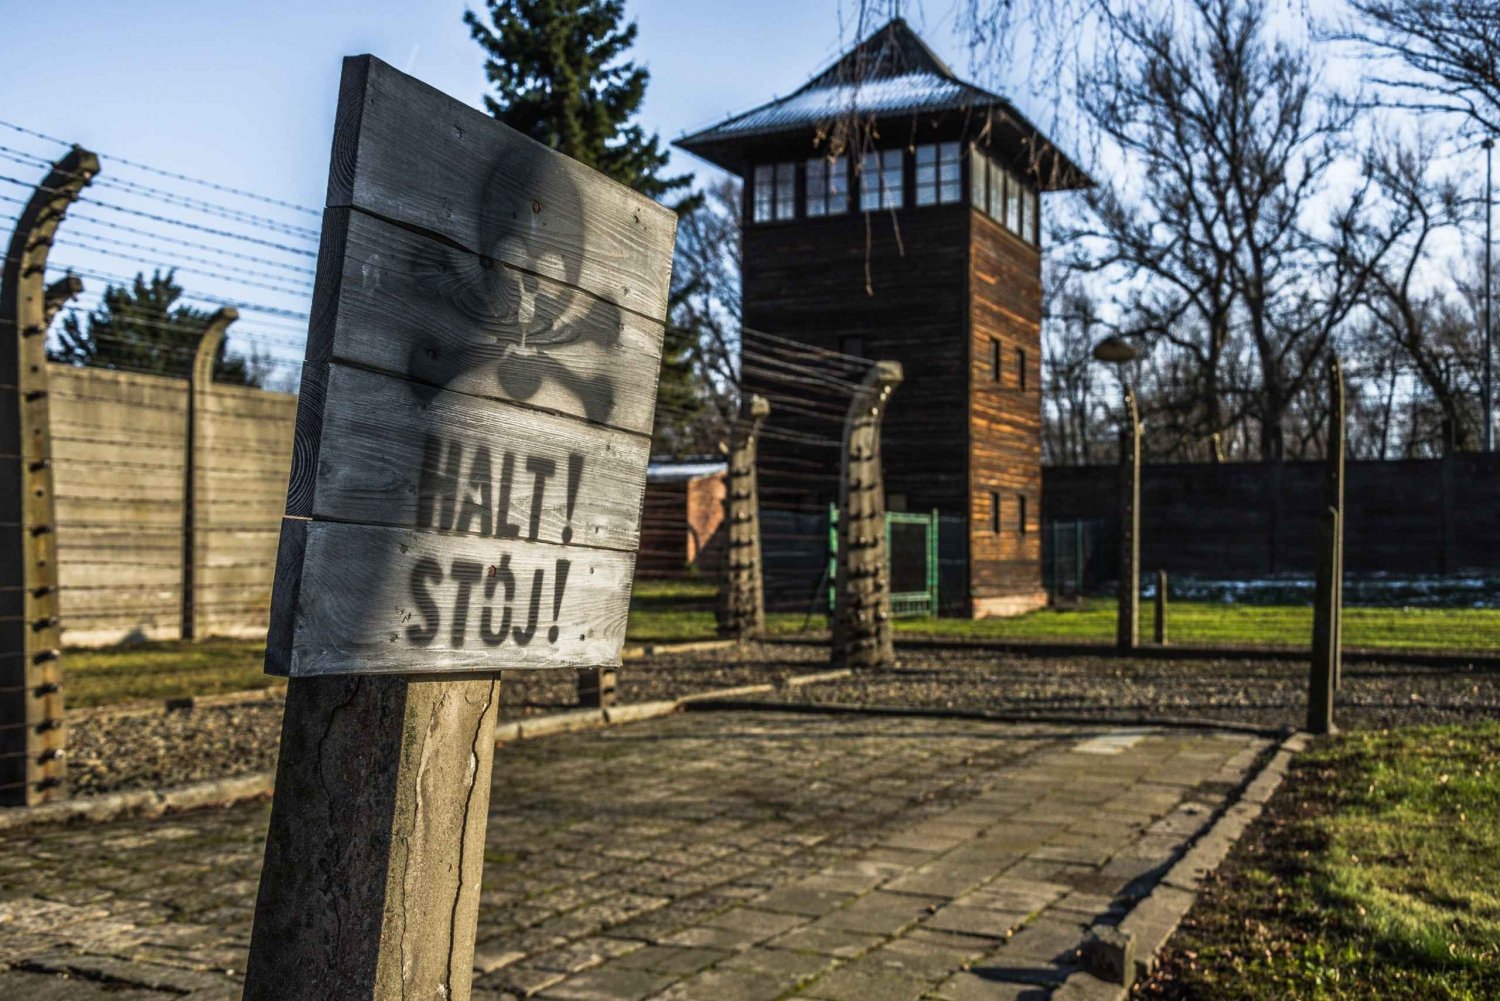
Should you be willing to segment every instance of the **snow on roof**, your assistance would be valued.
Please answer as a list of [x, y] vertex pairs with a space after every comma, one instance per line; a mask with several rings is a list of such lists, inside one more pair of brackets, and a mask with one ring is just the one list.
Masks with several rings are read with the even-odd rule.
[[727, 469], [726, 462], [702, 461], [653, 461], [648, 464], [647, 475], [647, 483], [679, 482], [724, 473]]

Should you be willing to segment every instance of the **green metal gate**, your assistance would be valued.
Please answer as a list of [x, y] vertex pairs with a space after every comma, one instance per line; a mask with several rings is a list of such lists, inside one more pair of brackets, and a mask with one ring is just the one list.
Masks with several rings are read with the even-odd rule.
[[[885, 541], [887, 577], [890, 583], [890, 607], [892, 617], [931, 617], [939, 614], [939, 592], [938, 511], [927, 513], [887, 512], [885, 516]], [[828, 609], [834, 608], [834, 586], [838, 546], [838, 513], [836, 505], [829, 505]]]

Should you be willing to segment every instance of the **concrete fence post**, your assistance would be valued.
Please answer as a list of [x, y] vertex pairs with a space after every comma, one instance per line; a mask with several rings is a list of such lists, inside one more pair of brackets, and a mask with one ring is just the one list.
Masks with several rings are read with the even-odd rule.
[[228, 328], [240, 315], [234, 307], [223, 307], [210, 317], [200, 338], [189, 377], [189, 390], [185, 428], [180, 635], [184, 641], [198, 639], [197, 565], [207, 548], [196, 516], [204, 500], [203, 482], [200, 474], [207, 457], [203, 442], [203, 432], [207, 419], [207, 399], [212, 386], [213, 369]]
[[56, 315], [66, 303], [80, 295], [84, 287], [82, 280], [75, 275], [69, 274], [47, 286], [44, 296], [45, 304], [45, 323], [49, 328]]
[[0, 628], [0, 805], [25, 806], [62, 798], [67, 795], [60, 624], [48, 376], [45, 343], [48, 322], [75, 289], [71, 283], [45, 287], [45, 270], [54, 235], [69, 206], [99, 171], [98, 158], [76, 146], [56, 163], [22, 209], [11, 238], [0, 281], [0, 462], [6, 463], [0, 484]]
[[1330, 408], [1330, 428], [1328, 458], [1328, 504], [1335, 512], [1335, 537], [1333, 542], [1332, 595], [1330, 627], [1333, 684], [1336, 691], [1342, 684], [1342, 613], [1343, 607], [1345, 503], [1346, 414], [1345, 388], [1341, 362], [1337, 354], [1333, 352], [1330, 356], [1328, 373]]
[[1339, 515], [1334, 507], [1328, 506], [1320, 517], [1312, 645], [1309, 678], [1307, 728], [1311, 733], [1323, 734], [1334, 732], [1333, 704], [1337, 673], [1337, 648], [1335, 640], [1337, 589], [1335, 585], [1335, 568], [1339, 563]]
[[725, 519], [728, 525], [728, 543], [725, 561], [725, 575], [718, 612], [719, 635], [742, 641], [757, 635], [764, 627], [764, 594], [758, 497], [757, 448], [760, 428], [770, 412], [770, 404], [764, 397], [753, 395], [742, 402], [741, 412], [731, 431], [727, 447], [727, 476], [725, 500]]
[[883, 476], [881, 464], [881, 426], [888, 399], [903, 377], [901, 366], [892, 360], [876, 362], [851, 401], [844, 422], [839, 495], [837, 557], [831, 658], [834, 666], [879, 667], [895, 663], [890, 620], [889, 583], [886, 567]]
[[1120, 433], [1120, 548], [1116, 645], [1119, 652], [1126, 654], [1132, 653], [1139, 643], [1139, 604], [1141, 441], [1141, 427], [1134, 389], [1126, 388], [1124, 400], [1124, 424]]

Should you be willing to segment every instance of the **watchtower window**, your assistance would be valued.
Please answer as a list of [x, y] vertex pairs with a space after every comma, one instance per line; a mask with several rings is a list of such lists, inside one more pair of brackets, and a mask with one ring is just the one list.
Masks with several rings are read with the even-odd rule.
[[917, 146], [915, 153], [915, 199], [918, 206], [958, 203], [962, 195], [959, 144], [954, 142]]
[[1024, 348], [1015, 348], [1016, 381], [1017, 388], [1024, 392], [1027, 386], [1026, 354]]
[[997, 491], [989, 491], [989, 510], [990, 532], [995, 535], [1001, 533], [1001, 494]]
[[776, 165], [776, 183], [775, 216], [777, 220], [789, 220], [795, 218], [796, 202], [796, 166], [793, 162]]
[[988, 162], [986, 157], [976, 148], [971, 148], [970, 155], [970, 201], [972, 206], [981, 211], [987, 211], [987, 166]]
[[988, 180], [989, 186], [987, 211], [989, 215], [997, 221], [1004, 224], [1006, 217], [1005, 213], [1007, 172], [991, 161], [988, 166]]
[[990, 378], [992, 382], [998, 383], [1002, 381], [1001, 344], [998, 339], [989, 338], [989, 360]]
[[808, 160], [805, 166], [806, 190], [805, 215], [810, 218], [841, 214], [849, 210], [848, 167], [846, 157], [826, 158], [821, 157]]
[[1018, 522], [1017, 526], [1018, 534], [1023, 535], [1027, 534], [1027, 499], [1025, 494], [1017, 494], [1017, 501]]
[[1004, 222], [1010, 230], [1018, 235], [1025, 234], [1024, 216], [1025, 212], [1023, 195], [1024, 191], [1019, 179], [1013, 175], [1009, 175], [1007, 179], [1007, 214]]
[[771, 221], [773, 209], [774, 189], [774, 168], [768, 164], [755, 167], [752, 184], [753, 192], [753, 206], [752, 217], [755, 222]]
[[864, 211], [879, 209], [898, 209], [903, 207], [904, 155], [901, 149], [868, 152], [862, 159], [860, 177], [861, 190], [859, 207]]

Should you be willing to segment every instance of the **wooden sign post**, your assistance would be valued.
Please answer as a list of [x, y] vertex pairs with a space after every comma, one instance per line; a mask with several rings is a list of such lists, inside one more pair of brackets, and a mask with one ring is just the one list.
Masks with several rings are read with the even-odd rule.
[[675, 226], [673, 213], [374, 59], [364, 55], [345, 61], [267, 651], [267, 671], [290, 676], [272, 816], [260, 886], [244, 995], [246, 1001], [469, 997], [500, 670], [618, 665], [639, 531]]

